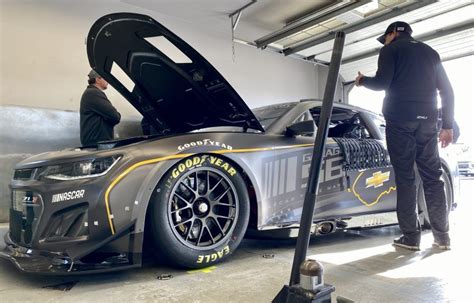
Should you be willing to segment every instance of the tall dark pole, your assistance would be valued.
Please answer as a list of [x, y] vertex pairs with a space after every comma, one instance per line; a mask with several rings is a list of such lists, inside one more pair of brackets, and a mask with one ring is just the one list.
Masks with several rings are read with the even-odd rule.
[[300, 283], [299, 268], [306, 258], [310, 237], [310, 232], [313, 220], [315, 206], [319, 182], [319, 177], [325, 150], [325, 143], [327, 136], [330, 119], [333, 106], [333, 101], [338, 78], [345, 38], [345, 32], [337, 32], [335, 38], [324, 95], [313, 152], [309, 175], [309, 181], [304, 201], [301, 220], [292, 269], [290, 281], [290, 286]]

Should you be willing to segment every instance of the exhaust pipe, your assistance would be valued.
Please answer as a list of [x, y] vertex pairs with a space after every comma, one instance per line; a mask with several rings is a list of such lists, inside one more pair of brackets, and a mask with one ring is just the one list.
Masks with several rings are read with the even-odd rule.
[[316, 234], [319, 235], [324, 235], [329, 234], [335, 231], [336, 229], [336, 223], [333, 221], [324, 221], [322, 222], [318, 222], [316, 225]]

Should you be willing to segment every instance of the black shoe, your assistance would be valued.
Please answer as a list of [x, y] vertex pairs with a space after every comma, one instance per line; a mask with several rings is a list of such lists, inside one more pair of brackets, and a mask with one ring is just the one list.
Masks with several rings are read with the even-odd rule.
[[450, 240], [443, 240], [445, 241], [437, 240], [435, 239], [433, 244], [432, 245], [433, 248], [436, 248], [442, 250], [450, 250]]
[[420, 250], [419, 243], [412, 242], [408, 241], [408, 239], [404, 236], [402, 236], [394, 240], [392, 245], [396, 247], [401, 247], [410, 250], [414, 251], [418, 251]]

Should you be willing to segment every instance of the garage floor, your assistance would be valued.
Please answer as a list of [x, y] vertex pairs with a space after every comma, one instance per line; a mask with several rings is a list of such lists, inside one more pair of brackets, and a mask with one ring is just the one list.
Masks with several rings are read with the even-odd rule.
[[[188, 271], [165, 268], [150, 264], [143, 268], [118, 273], [75, 277], [44, 277], [21, 274], [8, 261], [0, 260], [0, 297], [2, 302], [171, 302], [270, 302], [289, 278], [294, 250], [295, 240], [244, 240], [240, 248], [230, 260], [215, 267], [197, 271]], [[333, 297], [342, 296], [358, 302], [474, 302], [473, 284], [473, 214], [474, 179], [461, 181], [462, 197], [458, 208], [451, 216], [451, 233], [453, 250], [442, 253], [431, 248], [432, 237], [430, 232], [425, 232], [422, 238], [422, 252], [412, 252], [394, 249], [390, 243], [399, 232], [397, 226], [371, 230], [342, 232], [312, 240], [309, 252], [325, 265], [325, 281], [337, 287]], [[172, 274], [172, 278], [168, 280], [156, 279], [161, 274]], [[0, 237], [6, 232], [8, 226], [0, 224]]]

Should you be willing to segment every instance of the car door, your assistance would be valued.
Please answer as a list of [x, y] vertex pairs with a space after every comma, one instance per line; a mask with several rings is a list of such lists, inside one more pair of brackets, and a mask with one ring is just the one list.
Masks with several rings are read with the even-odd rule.
[[[367, 116], [355, 109], [342, 108], [334, 106], [331, 123], [319, 180], [318, 197], [315, 213], [315, 220], [331, 218], [341, 218], [364, 214], [390, 211], [394, 209], [395, 196], [394, 177], [391, 167], [383, 166], [364, 167], [359, 169], [349, 168], [346, 162], [345, 153], [354, 152], [354, 150], [345, 151], [337, 141], [345, 141], [359, 147], [359, 157], [365, 157], [360, 151], [364, 148], [385, 148], [380, 138], [380, 134], [376, 132], [372, 121], [367, 120]], [[314, 133], [308, 134], [283, 137], [283, 146], [295, 146], [291, 149], [276, 150], [274, 157], [268, 165], [274, 168], [279, 166], [279, 170], [272, 170], [272, 180], [281, 180], [280, 186], [275, 186], [274, 191], [269, 191], [268, 203], [274, 208], [270, 213], [274, 215], [267, 219], [265, 225], [279, 223], [289, 224], [299, 222], [309, 176], [309, 170], [313, 153], [313, 146], [319, 117], [320, 107], [316, 106], [296, 117], [289, 126], [311, 119], [315, 124]]]

